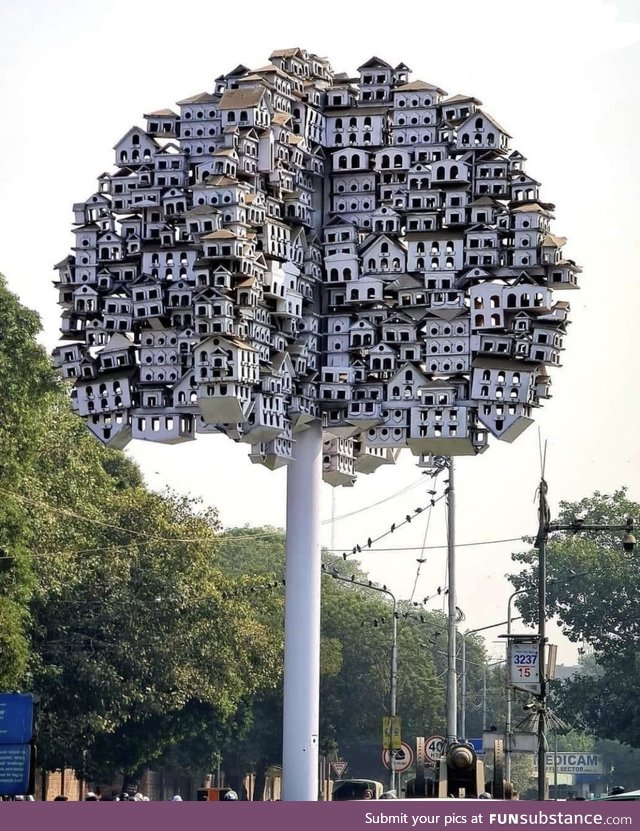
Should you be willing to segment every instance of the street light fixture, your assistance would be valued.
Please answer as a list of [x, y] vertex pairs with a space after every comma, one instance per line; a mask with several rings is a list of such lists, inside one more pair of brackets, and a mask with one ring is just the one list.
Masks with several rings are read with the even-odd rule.
[[461, 651], [461, 735], [464, 740], [466, 737], [466, 649], [466, 638], [471, 635], [475, 634], [479, 632], [499, 627], [511, 622], [507, 620], [470, 630], [461, 635], [462, 644]]
[[[354, 576], [345, 577], [338, 573], [336, 569], [328, 570], [326, 564], [322, 564], [322, 571], [333, 578], [351, 585], [356, 585], [388, 595], [393, 600], [392, 625], [392, 643], [390, 669], [390, 719], [395, 719], [397, 712], [397, 627], [398, 617], [396, 596], [385, 586], [376, 586], [370, 581], [365, 582], [354, 579]], [[390, 780], [390, 789], [395, 789], [395, 771], [393, 765], [392, 727], [389, 729], [389, 762], [391, 767]]]

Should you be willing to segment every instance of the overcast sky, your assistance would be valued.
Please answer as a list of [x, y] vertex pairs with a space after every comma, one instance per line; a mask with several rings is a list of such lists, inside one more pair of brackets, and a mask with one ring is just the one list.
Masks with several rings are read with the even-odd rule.
[[[541, 198], [557, 205], [552, 232], [570, 238], [564, 253], [582, 266], [581, 291], [555, 295], [572, 303], [572, 319], [561, 369], [553, 370], [553, 397], [536, 415], [536, 423], [511, 446], [494, 440], [485, 455], [457, 461], [457, 542], [466, 543], [511, 539], [534, 533], [537, 524], [534, 496], [540, 473], [538, 431], [548, 444], [546, 473], [551, 505], [627, 485], [633, 499], [640, 500], [640, 395], [638, 387], [638, 133], [640, 7], [631, 0], [539, 0], [534, 4], [466, 0], [399, 4], [266, 2], [217, 3], [191, 0], [187, 6], [161, 0], [2, 0], [0, 7], [0, 97], [5, 125], [0, 158], [0, 268], [24, 303], [41, 313], [46, 347], [57, 343], [58, 316], [52, 266], [69, 253], [72, 202], [83, 201], [96, 189], [96, 176], [112, 167], [112, 146], [134, 124], [145, 125], [141, 115], [212, 87], [214, 78], [240, 64], [263, 66], [274, 48], [300, 46], [329, 58], [335, 70], [351, 72], [374, 54], [394, 64], [404, 60], [413, 70], [413, 78], [437, 84], [449, 92], [472, 94], [513, 135], [512, 146], [528, 157], [527, 172], [543, 183]], [[250, 465], [247, 445], [235, 445], [223, 436], [203, 436], [193, 443], [176, 447], [137, 444], [126, 451], [140, 463], [150, 486], [190, 491], [218, 508], [224, 525], [284, 525], [286, 474]], [[359, 513], [336, 522], [333, 541], [340, 551], [379, 535], [417, 506], [425, 506], [425, 481], [407, 450], [398, 463], [335, 493], [335, 515]], [[458, 601], [470, 629], [504, 620], [511, 586], [503, 576], [513, 569], [510, 556], [517, 542], [461, 547], [458, 553]], [[368, 552], [361, 560], [372, 576], [405, 598], [412, 594], [420, 550]], [[428, 515], [381, 541], [380, 547], [419, 548], [446, 544], [442, 503]], [[417, 579], [416, 598], [431, 594], [445, 582], [445, 549], [429, 551]], [[576, 649], [560, 638], [559, 662], [574, 662]], [[324, 486], [324, 520], [332, 516], [331, 488]], [[323, 525], [323, 543], [331, 545], [331, 525]], [[369, 507], [415, 484], [415, 488], [374, 507]], [[501, 654], [491, 635], [487, 641], [495, 655]]]

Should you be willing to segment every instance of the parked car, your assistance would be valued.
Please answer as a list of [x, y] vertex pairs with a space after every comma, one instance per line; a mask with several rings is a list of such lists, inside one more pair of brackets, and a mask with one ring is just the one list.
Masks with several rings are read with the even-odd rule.
[[595, 799], [598, 801], [640, 801], [640, 790], [635, 790], [631, 791], [625, 791], [621, 793], [612, 794], [604, 797], [599, 797]]
[[339, 780], [334, 783], [332, 795], [333, 801], [361, 800], [372, 799], [379, 799], [384, 791], [384, 786], [379, 782], [374, 780], [360, 779], [349, 779], [347, 780]]

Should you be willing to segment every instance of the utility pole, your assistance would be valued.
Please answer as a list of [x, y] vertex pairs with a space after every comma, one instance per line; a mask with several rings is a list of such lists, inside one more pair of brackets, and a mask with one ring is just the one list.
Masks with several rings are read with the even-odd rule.
[[536, 546], [538, 550], [538, 660], [540, 692], [539, 696], [538, 719], [538, 754], [537, 798], [542, 801], [548, 798], [546, 767], [546, 674], [545, 659], [546, 651], [545, 647], [546, 641], [546, 545], [550, 520], [550, 513], [546, 497], [548, 489], [546, 481], [541, 477], [539, 488], [539, 496], [538, 511], [539, 525]]
[[457, 621], [455, 566], [455, 499], [454, 476], [454, 458], [449, 456], [448, 463], [449, 481], [447, 491], [448, 520], [447, 524], [448, 528], [448, 638], [447, 703], [447, 746], [456, 741], [458, 736], [457, 725], [457, 686], [456, 653]]
[[571, 523], [565, 524], [551, 523], [547, 498], [548, 486], [545, 480], [541, 478], [539, 488], [538, 516], [539, 524], [535, 545], [538, 550], [538, 628], [539, 650], [539, 677], [540, 687], [538, 713], [538, 800], [548, 799], [548, 785], [545, 762], [546, 742], [547, 694], [546, 685], [546, 583], [546, 548], [549, 534], [553, 532], [566, 531], [574, 533], [596, 531], [613, 531], [624, 532], [621, 543], [624, 550], [630, 554], [635, 550], [636, 542], [633, 518], [628, 517], [625, 524], [585, 524], [583, 520], [577, 518]]

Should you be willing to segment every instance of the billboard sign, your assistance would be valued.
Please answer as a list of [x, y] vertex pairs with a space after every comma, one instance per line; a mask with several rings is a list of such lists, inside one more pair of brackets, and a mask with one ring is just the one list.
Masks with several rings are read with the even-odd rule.
[[0, 745], [0, 794], [10, 796], [26, 794], [30, 792], [30, 780], [32, 747], [28, 744]]
[[579, 752], [546, 753], [546, 767], [548, 771], [557, 770], [558, 773], [567, 774], [603, 774], [603, 765], [602, 758], [599, 754]]
[[539, 659], [539, 649], [537, 639], [527, 638], [520, 639], [513, 637], [509, 643], [509, 683], [511, 687], [535, 694], [539, 694], [540, 686]]
[[33, 737], [33, 698], [32, 694], [0, 693], [0, 745], [29, 743]]

